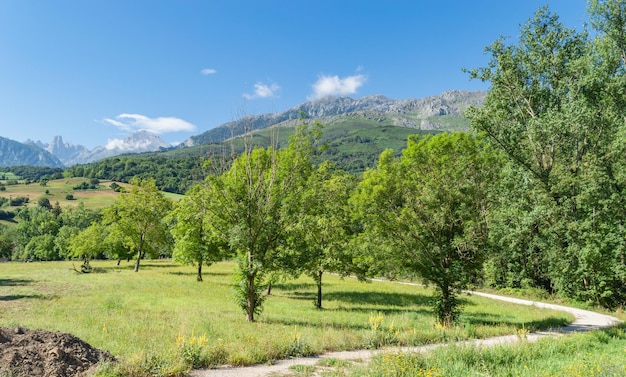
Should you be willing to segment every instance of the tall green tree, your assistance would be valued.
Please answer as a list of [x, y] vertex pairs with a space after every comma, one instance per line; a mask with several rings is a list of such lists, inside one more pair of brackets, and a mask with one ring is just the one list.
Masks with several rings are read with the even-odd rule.
[[129, 248], [136, 251], [135, 272], [139, 271], [141, 258], [146, 254], [155, 256], [162, 247], [171, 241], [169, 226], [165, 221], [167, 215], [172, 207], [172, 203], [157, 188], [153, 179], [139, 180], [135, 179], [131, 181], [132, 187], [129, 192], [120, 194], [113, 205], [105, 210], [103, 214], [103, 220], [106, 225], [110, 225], [112, 236], [118, 239]]
[[173, 255], [174, 261], [195, 265], [197, 269], [197, 281], [203, 281], [202, 272], [203, 265], [208, 266], [215, 262], [222, 260], [225, 256], [226, 244], [217, 234], [210, 211], [213, 198], [207, 184], [198, 184], [188, 191], [183, 199], [177, 203], [171, 215], [175, 221], [171, 231], [175, 241]]
[[381, 154], [377, 168], [366, 173], [352, 200], [362, 219], [366, 231], [390, 246], [382, 249], [390, 254], [377, 256], [394, 261], [398, 269], [417, 275], [436, 288], [435, 306], [437, 319], [442, 325], [449, 326], [456, 320], [459, 312], [458, 292], [476, 279], [481, 272], [485, 256], [485, 247], [488, 233], [486, 220], [489, 188], [497, 179], [498, 159], [480, 140], [467, 133], [453, 133], [420, 139], [410, 138], [407, 147], [399, 159], [395, 159], [390, 150]]
[[[624, 52], [626, 8], [622, 0], [591, 1], [591, 20], [596, 29], [592, 39], [587, 31], [577, 32], [564, 26], [547, 7], [540, 8], [532, 19], [522, 26], [518, 45], [507, 45], [503, 39], [497, 40], [487, 50], [492, 57], [487, 67], [471, 70], [469, 76], [492, 83], [483, 107], [470, 109], [468, 115], [475, 130], [485, 134], [490, 143], [505, 152], [514, 167], [509, 172], [517, 171], [528, 180], [518, 180], [517, 195], [502, 203], [504, 211], [514, 206], [526, 205], [528, 211], [501, 215], [493, 224], [505, 238], [515, 242], [518, 238], [507, 230], [507, 223], [526, 224], [522, 230], [530, 247], [509, 243], [500, 245], [502, 252], [510, 254], [517, 253], [525, 260], [539, 259], [545, 267], [545, 275], [532, 282], [550, 290], [555, 290], [567, 296], [611, 307], [626, 303], [624, 230], [622, 215], [626, 201], [624, 189], [626, 185], [623, 160], [626, 111], [626, 84]], [[527, 213], [539, 215], [531, 219]]]
[[358, 271], [353, 263], [349, 245], [352, 232], [351, 212], [348, 203], [351, 192], [355, 185], [354, 177], [343, 171], [336, 168], [330, 162], [324, 162], [310, 175], [305, 188], [299, 198], [298, 207], [294, 213], [294, 218], [290, 221], [289, 234], [291, 252], [286, 251], [284, 255], [287, 264], [292, 264], [291, 269], [302, 271], [315, 280], [317, 288], [317, 296], [315, 305], [318, 309], [322, 309], [322, 280], [325, 272], [345, 274]]
[[76, 258], [80, 258], [83, 262], [81, 269], [82, 272], [91, 272], [90, 260], [99, 255], [104, 255], [107, 249], [105, 226], [100, 223], [94, 221], [90, 226], [78, 233], [73, 235], [69, 238], [67, 247], [69, 252], [68, 256]]
[[297, 202], [296, 198], [302, 190], [311, 167], [310, 156], [312, 150], [309, 134], [300, 129], [292, 139], [288, 147], [281, 150], [257, 148], [251, 149], [247, 148], [242, 155], [235, 159], [229, 170], [217, 177], [209, 176], [207, 180], [213, 196], [211, 215], [219, 235], [228, 243], [229, 250], [237, 256], [238, 264], [237, 276], [238, 283], [236, 295], [239, 305], [245, 312], [247, 321], [254, 321], [256, 315], [262, 311], [264, 285], [267, 274], [277, 269], [278, 253], [285, 241], [289, 213], [293, 212]]

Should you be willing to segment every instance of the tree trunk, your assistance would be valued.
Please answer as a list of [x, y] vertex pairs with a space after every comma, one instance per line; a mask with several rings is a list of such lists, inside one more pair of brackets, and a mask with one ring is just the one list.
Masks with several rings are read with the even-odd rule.
[[201, 282], [203, 281], [202, 274], [202, 262], [199, 262], [198, 265], [197, 281]]
[[140, 261], [142, 256], [142, 252], [144, 243], [144, 237], [145, 237], [142, 233], [139, 246], [137, 254], [137, 258], [135, 263], [134, 272], [138, 272], [139, 271]]
[[318, 309], [322, 309], [322, 277], [323, 271], [318, 271], [317, 280], [316, 278], [317, 286], [317, 295], [316, 308]]
[[266, 294], [267, 296], [271, 295], [272, 285], [272, 279], [270, 279], [268, 283]]
[[447, 327], [447, 328], [451, 327], [454, 321], [454, 298], [449, 286], [446, 285], [441, 287], [440, 307], [438, 309], [438, 318], [442, 326]]
[[247, 276], [247, 289], [246, 316], [246, 320], [250, 322], [255, 322], [254, 316], [256, 300], [255, 287], [255, 275], [249, 272]]
[[137, 259], [136, 259], [134, 268], [134, 272], [138, 272], [139, 270], [141, 256], [141, 252], [139, 250], [137, 254]]

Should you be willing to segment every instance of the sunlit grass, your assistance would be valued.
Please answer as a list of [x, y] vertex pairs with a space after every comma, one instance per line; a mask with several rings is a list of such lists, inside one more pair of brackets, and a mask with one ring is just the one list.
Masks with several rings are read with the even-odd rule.
[[[17, 263], [0, 263], [0, 326], [19, 326], [67, 332], [74, 334], [96, 347], [108, 350], [120, 359], [126, 375], [180, 375], [192, 366], [203, 367], [225, 364], [242, 365], [267, 362], [281, 358], [333, 351], [392, 345], [417, 345], [436, 342], [516, 333], [518, 329], [558, 326], [572, 320], [567, 314], [497, 302], [479, 297], [463, 296], [464, 310], [459, 327], [442, 329], [436, 326], [430, 306], [431, 291], [424, 288], [384, 282], [362, 283], [355, 280], [329, 276], [325, 280], [323, 310], [316, 310], [313, 304], [315, 288], [311, 280], [304, 278], [275, 285], [258, 322], [248, 323], [232, 298], [232, 279], [233, 263], [220, 263], [205, 269], [204, 282], [196, 282], [194, 268], [174, 264], [170, 261], [144, 261], [138, 273], [132, 272], [132, 263], [124, 263], [118, 268], [115, 261], [93, 261], [95, 272], [90, 274], [75, 273], [71, 262]], [[371, 318], [379, 318], [377, 327], [373, 328]]]
[[558, 338], [545, 338], [536, 343], [523, 342], [516, 345], [502, 345], [486, 348], [471, 346], [455, 346], [443, 347], [422, 354], [393, 352], [385, 353], [375, 357], [369, 365], [350, 365], [326, 373], [327, 376], [368, 376], [372, 377], [395, 376], [435, 376], [458, 377], [498, 376], [507, 377], [575, 377], [626, 376], [626, 335], [622, 327]]

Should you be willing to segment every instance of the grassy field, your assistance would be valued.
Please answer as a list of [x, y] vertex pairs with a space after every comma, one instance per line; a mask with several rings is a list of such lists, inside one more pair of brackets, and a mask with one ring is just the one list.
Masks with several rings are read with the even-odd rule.
[[[83, 182], [89, 182], [89, 179], [83, 178], [66, 178], [68, 179], [51, 180], [44, 187], [38, 183], [7, 185], [5, 191], [0, 191], [0, 197], [10, 198], [23, 197], [29, 198], [28, 206], [36, 206], [38, 199], [44, 197], [48, 198], [51, 204], [58, 202], [61, 207], [71, 206], [75, 206], [82, 202], [88, 208], [101, 208], [112, 204], [119, 193], [114, 191], [109, 187], [112, 181], [101, 181], [98, 189], [92, 190], [73, 190], [73, 187]], [[75, 200], [67, 200], [67, 194], [72, 194]], [[119, 185], [125, 186], [124, 182]]]
[[[25, 205], [29, 207], [38, 206], [38, 200], [43, 197], [47, 198], [52, 205], [58, 202], [61, 208], [75, 207], [82, 203], [84, 204], [85, 208], [98, 209], [110, 206], [114, 203], [119, 193], [110, 188], [112, 181], [101, 180], [97, 189], [81, 190], [74, 190], [73, 187], [83, 182], [89, 182], [88, 178], [65, 178], [67, 179], [52, 180], [47, 182], [45, 186], [35, 183], [26, 184], [22, 183], [10, 185], [6, 185], [4, 191], [0, 191], [0, 197], [9, 198], [26, 197], [30, 201]], [[176, 202], [182, 195], [164, 192], [164, 196]], [[5, 205], [1, 208], [6, 211], [12, 211], [19, 207]], [[12, 225], [15, 223], [0, 220], [0, 224]], [[125, 183], [115, 182], [119, 185], [128, 189], [129, 185]], [[67, 199], [68, 194], [74, 197], [70, 200]]]
[[492, 301], [478, 297], [463, 296], [464, 309], [459, 326], [451, 329], [440, 329], [435, 324], [429, 303], [432, 292], [424, 288], [381, 282], [366, 283], [329, 276], [325, 285], [324, 310], [316, 310], [313, 305], [315, 289], [311, 281], [305, 278], [276, 284], [257, 323], [247, 323], [232, 299], [232, 279], [233, 263], [219, 263], [207, 269], [204, 283], [195, 282], [195, 270], [188, 266], [178, 266], [169, 261], [146, 261], [138, 273], [132, 272], [132, 263], [123, 263], [118, 267], [114, 261], [94, 261], [95, 273], [83, 274], [73, 272], [72, 262], [16, 263], [0, 264], [0, 326], [19, 326], [67, 332], [74, 334], [96, 347], [108, 350], [119, 358], [118, 375], [145, 376], [149, 375], [168, 376], [183, 375], [190, 368], [225, 364], [242, 365], [267, 362], [285, 357], [316, 354], [326, 351], [379, 347], [387, 345], [416, 345], [453, 340], [492, 336], [561, 325], [572, 319], [566, 314]]
[[486, 376], [517, 377], [621, 377], [626, 375], [626, 326], [619, 327], [588, 333], [576, 334], [556, 339], [546, 338], [536, 343], [522, 342], [516, 345], [503, 345], [487, 348], [481, 348], [473, 346], [452, 346], [439, 348], [430, 352], [417, 354], [391, 352], [378, 355], [367, 365], [352, 361], [328, 359], [322, 360], [315, 366], [294, 365], [287, 376], [311, 376], [317, 371], [323, 370], [326, 377], [359, 377], [363, 376], [376, 377], [390, 376], [401, 377], [478, 377]]

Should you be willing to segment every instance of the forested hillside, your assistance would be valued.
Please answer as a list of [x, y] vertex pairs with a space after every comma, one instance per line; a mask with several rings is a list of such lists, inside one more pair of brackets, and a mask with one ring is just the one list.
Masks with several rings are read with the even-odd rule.
[[[234, 157], [240, 155], [246, 146], [266, 147], [273, 146], [280, 148], [287, 147], [290, 136], [294, 134], [296, 126], [269, 128], [252, 133], [245, 137], [240, 137], [218, 143], [181, 148], [163, 152], [154, 152], [120, 156], [104, 159], [94, 163], [73, 166], [65, 169], [65, 175], [75, 177], [82, 177], [129, 182], [133, 177], [144, 178], [154, 178], [160, 190], [182, 194], [194, 184], [203, 180], [207, 174], [227, 169]], [[423, 131], [410, 128], [394, 126], [385, 122], [380, 122], [358, 117], [351, 117], [329, 125], [322, 125], [322, 133], [317, 143], [321, 147], [313, 157], [315, 162], [331, 161], [344, 170], [353, 174], [361, 174], [368, 168], [374, 167], [381, 152], [391, 148], [397, 156], [406, 145], [408, 136], [414, 134], [426, 135], [440, 132], [432, 130]], [[314, 121], [300, 120], [300, 124], [312, 125]], [[203, 163], [207, 160], [211, 161], [211, 166], [203, 168]]]

